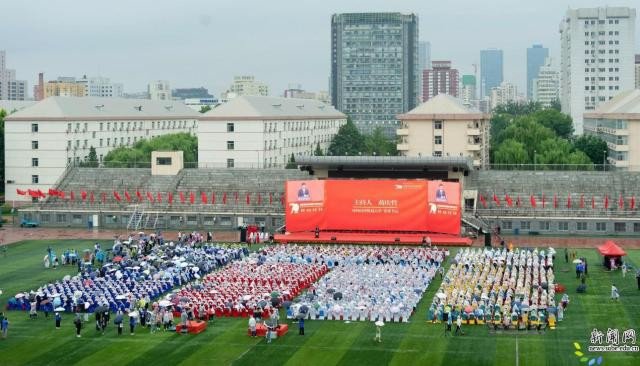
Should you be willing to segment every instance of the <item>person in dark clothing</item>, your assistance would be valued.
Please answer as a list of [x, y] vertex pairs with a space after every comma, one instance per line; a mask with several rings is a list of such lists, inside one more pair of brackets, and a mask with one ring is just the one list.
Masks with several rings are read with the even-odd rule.
[[55, 321], [56, 329], [60, 329], [61, 321], [61, 316], [57, 311], [55, 314]]
[[74, 321], [74, 323], [76, 330], [76, 337], [81, 337], [81, 335], [82, 321], [79, 316], [78, 315]]
[[636, 273], [637, 282], [638, 290], [640, 290], [640, 269], [638, 269]]
[[586, 277], [587, 275], [588, 277], [588, 264], [586, 258], [581, 259], [583, 260], [583, 271]]
[[565, 258], [565, 262], [568, 263], [569, 263], [569, 257], [568, 250], [566, 247], [564, 251]]
[[298, 323], [299, 327], [299, 335], [304, 335], [304, 319], [302, 318], [300, 318]]

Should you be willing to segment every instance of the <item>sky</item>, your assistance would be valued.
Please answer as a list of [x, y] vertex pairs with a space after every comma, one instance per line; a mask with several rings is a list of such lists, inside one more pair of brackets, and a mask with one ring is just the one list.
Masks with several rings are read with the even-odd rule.
[[[291, 82], [311, 91], [327, 90], [330, 71], [330, 20], [333, 13], [395, 11], [419, 15], [419, 40], [431, 42], [433, 60], [451, 60], [462, 74], [473, 73], [472, 64], [479, 63], [480, 49], [499, 48], [504, 50], [504, 79], [516, 84], [521, 92], [525, 92], [526, 76], [526, 48], [537, 42], [550, 49], [551, 56], [557, 61], [559, 54], [559, 24], [568, 8], [606, 6], [638, 6], [638, 0], [617, 0], [613, 2], [602, 0], [452, 0], [446, 1], [418, 0], [175, 0], [0, 0], [0, 48], [7, 51], [7, 68], [16, 69], [17, 78], [28, 81], [30, 89], [37, 81], [37, 72], [45, 72], [45, 81], [62, 76], [105, 76], [116, 82], [124, 83], [125, 92], [145, 91], [148, 82], [155, 80], [168, 80], [172, 87], [205, 87], [218, 97], [231, 83], [234, 75], [252, 75], [269, 85], [271, 95], [280, 95]], [[636, 26], [636, 53], [640, 53], [640, 27]]]

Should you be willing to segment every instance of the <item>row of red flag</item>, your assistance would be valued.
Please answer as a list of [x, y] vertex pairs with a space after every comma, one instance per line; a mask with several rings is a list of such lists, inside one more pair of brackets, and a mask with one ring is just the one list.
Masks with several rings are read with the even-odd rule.
[[[621, 193], [618, 199], [618, 208], [623, 209], [628, 208], [633, 211], [636, 207], [636, 201], [635, 196], [628, 197], [625, 199]], [[565, 203], [559, 203], [560, 199], [557, 194], [554, 194], [551, 201], [549, 201], [553, 208], [558, 208], [563, 205], [567, 208], [571, 208], [575, 205], [572, 201], [571, 195], [567, 196]], [[540, 204], [542, 208], [546, 208], [546, 200], [544, 192], [539, 203], [536, 196], [530, 194], [529, 201], [531, 208], [536, 208]], [[506, 194], [504, 200], [507, 207], [521, 207], [524, 205], [519, 196], [518, 195], [514, 203], [513, 198]], [[501, 207], [502, 203], [499, 196], [494, 193], [492, 200], [495, 206]], [[608, 195], [605, 195], [603, 199], [602, 206], [605, 209], [609, 209], [610, 205], [610, 200]], [[584, 194], [580, 195], [579, 204], [575, 206], [583, 209], [588, 202], [585, 202]], [[488, 207], [487, 199], [481, 194], [479, 194], [479, 200], [484, 209]], [[595, 198], [592, 195], [590, 204], [592, 209], [596, 209], [598, 205]]]
[[[112, 196], [115, 201], [120, 202], [124, 201], [129, 202], [136, 201], [140, 203], [146, 200], [152, 203], [161, 203], [165, 201], [171, 205], [174, 201], [174, 195], [172, 192], [162, 193], [145, 192], [145, 194], [139, 191], [135, 191], [135, 198], [132, 194], [125, 190], [124, 197], [117, 191], [113, 191]], [[33, 189], [24, 190], [16, 189], [18, 195], [27, 195], [36, 198], [54, 197], [62, 199], [76, 200], [76, 195], [74, 191], [66, 192], [53, 189], [49, 189], [47, 194], [40, 190], [31, 190]], [[187, 203], [196, 204], [196, 192], [179, 192], [178, 195], [180, 203]], [[200, 192], [200, 203], [205, 204], [216, 204], [216, 195], [213, 191], [210, 196], [205, 192]], [[263, 203], [263, 198], [261, 193], [254, 194], [255, 199], [252, 199], [251, 193], [246, 193], [244, 200], [248, 206], [253, 202], [259, 205]], [[83, 201], [95, 202], [96, 198], [94, 192], [81, 191], [79, 198]], [[280, 194], [268, 193], [268, 203], [273, 204], [278, 198], [283, 206], [284, 204], [284, 195]], [[230, 203], [230, 194], [223, 192], [221, 199], [222, 204], [226, 204]], [[233, 201], [237, 204], [241, 198], [239, 192], [233, 192]], [[107, 193], [101, 191], [100, 198], [102, 203], [106, 203], [107, 199]]]

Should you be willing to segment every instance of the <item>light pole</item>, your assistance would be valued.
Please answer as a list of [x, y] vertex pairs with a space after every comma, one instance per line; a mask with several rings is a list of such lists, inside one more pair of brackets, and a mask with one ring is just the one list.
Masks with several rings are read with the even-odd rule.
[[534, 172], [536, 169], [536, 162], [537, 152], [534, 148], [534, 157], [533, 155], [534, 161]]
[[607, 150], [604, 150], [603, 153], [603, 171], [606, 171], [606, 160]]

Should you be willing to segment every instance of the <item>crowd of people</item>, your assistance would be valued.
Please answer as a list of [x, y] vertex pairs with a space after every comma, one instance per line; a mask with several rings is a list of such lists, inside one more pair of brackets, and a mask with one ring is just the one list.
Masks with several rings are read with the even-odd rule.
[[321, 264], [325, 265], [332, 270], [324, 276], [295, 304], [287, 311], [289, 317], [301, 317], [311, 319], [376, 320], [406, 322], [415, 309], [424, 292], [434, 277], [448, 253], [446, 251], [421, 247], [336, 246], [281, 245], [267, 248], [267, 263], [275, 262]]
[[543, 321], [550, 314], [556, 314], [555, 291], [553, 265], [555, 251], [551, 248], [547, 250], [522, 250], [508, 251], [504, 249], [473, 249], [467, 248], [457, 253], [429, 309], [428, 320], [435, 321], [447, 321], [452, 314], [455, 319], [459, 316], [464, 320], [471, 319], [478, 319], [487, 321], [518, 320], [524, 316], [529, 320]]

